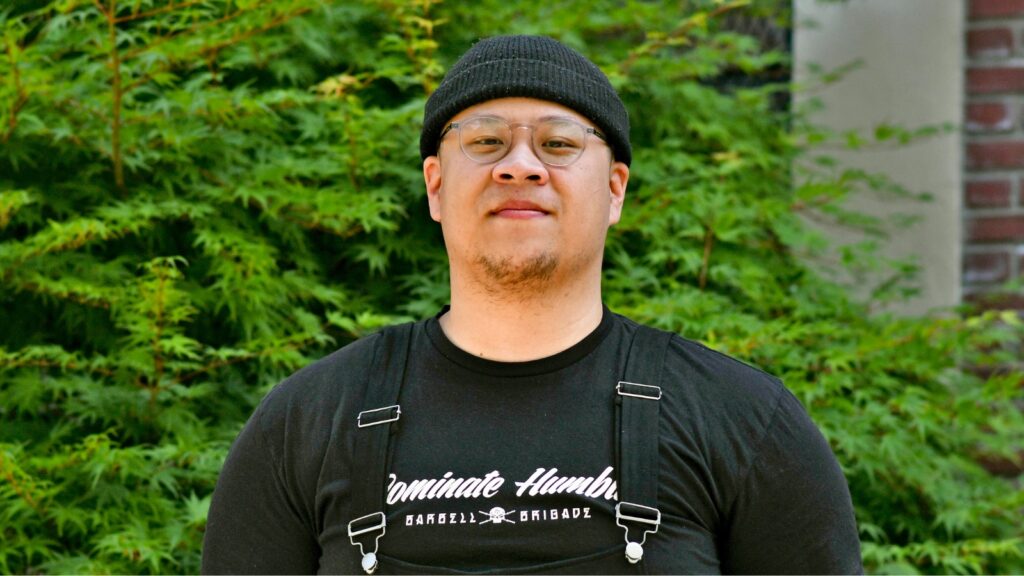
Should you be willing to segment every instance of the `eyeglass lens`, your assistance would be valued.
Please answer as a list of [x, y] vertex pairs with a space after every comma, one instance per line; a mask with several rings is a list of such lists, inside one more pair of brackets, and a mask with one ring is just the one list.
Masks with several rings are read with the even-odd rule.
[[[534, 126], [532, 132], [533, 150], [540, 160], [548, 165], [563, 166], [570, 164], [580, 156], [585, 146], [587, 133], [586, 128], [574, 122], [558, 120], [546, 120]], [[459, 123], [460, 144], [465, 154], [471, 159], [480, 163], [496, 162], [506, 155], [512, 142], [512, 129], [508, 123], [498, 118], [478, 117]]]

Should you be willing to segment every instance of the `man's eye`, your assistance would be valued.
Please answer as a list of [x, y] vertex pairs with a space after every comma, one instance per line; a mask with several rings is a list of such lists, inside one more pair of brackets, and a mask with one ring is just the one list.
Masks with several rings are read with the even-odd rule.
[[469, 141], [469, 145], [475, 147], [498, 147], [503, 145], [503, 141], [498, 136], [482, 136], [473, 138]]
[[555, 152], [572, 152], [579, 149], [579, 145], [571, 140], [563, 139], [548, 139], [543, 142], [542, 146], [545, 150], [549, 150]]

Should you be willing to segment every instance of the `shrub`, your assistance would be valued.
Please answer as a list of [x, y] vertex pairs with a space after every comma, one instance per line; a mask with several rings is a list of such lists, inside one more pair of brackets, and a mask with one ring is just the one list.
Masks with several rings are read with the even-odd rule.
[[[787, 83], [723, 90], [715, 80], [726, 74], [758, 75], [786, 68], [786, 55], [762, 49], [754, 38], [721, 28], [719, 15], [740, 10], [764, 17], [780, 6], [743, 7], [740, 3], [567, 2], [523, 5], [496, 0], [442, 5], [433, 0], [259, 1], [57, 0], [45, 5], [19, 0], [0, 13], [0, 288], [5, 328], [0, 335], [0, 572], [196, 572], [210, 493], [227, 448], [259, 398], [283, 376], [331, 350], [384, 325], [434, 313], [447, 298], [446, 262], [439, 232], [426, 213], [416, 145], [422, 104], [448, 64], [478, 36], [509, 31], [555, 35], [602, 64], [622, 93], [634, 122], [635, 159], [625, 219], [613, 229], [607, 254], [605, 296], [612, 309], [699, 340], [776, 372], [797, 393], [831, 442], [851, 484], [868, 568], [875, 571], [980, 572], [1024, 570], [1019, 515], [1024, 493], [1008, 479], [991, 476], [977, 463], [982, 456], [1013, 458], [1024, 434], [1018, 373], [1005, 370], [1020, 330], [1015, 316], [990, 312], [903, 319], [875, 313], [838, 284], [821, 250], [824, 240], [803, 222], [808, 215], [877, 233], [883, 228], [841, 208], [846, 195], [889, 186], [881, 179], [808, 157], [808, 142], [828, 137], [776, 104]], [[902, 293], [912, 275], [902, 268], [878, 280], [875, 298]], [[881, 260], [863, 251], [851, 261], [860, 270]]]

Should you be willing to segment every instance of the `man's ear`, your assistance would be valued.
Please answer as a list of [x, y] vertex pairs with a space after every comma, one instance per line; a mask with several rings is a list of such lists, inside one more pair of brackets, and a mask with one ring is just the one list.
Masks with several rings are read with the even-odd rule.
[[441, 222], [441, 207], [440, 194], [442, 182], [442, 176], [441, 165], [438, 156], [434, 155], [426, 158], [423, 162], [423, 172], [427, 196], [431, 217], [434, 221]]
[[626, 194], [626, 190], [629, 177], [629, 167], [625, 164], [621, 162], [612, 162], [609, 172], [610, 205], [609, 210], [609, 225], [615, 224], [620, 220], [621, 212]]

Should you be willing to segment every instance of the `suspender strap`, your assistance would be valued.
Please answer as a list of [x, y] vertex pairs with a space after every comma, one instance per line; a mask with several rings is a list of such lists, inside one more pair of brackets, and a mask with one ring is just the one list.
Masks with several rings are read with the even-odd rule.
[[664, 360], [673, 333], [639, 326], [632, 340], [623, 379], [616, 387], [619, 416], [619, 481], [618, 488], [619, 502], [616, 507], [616, 523], [625, 530], [626, 558], [631, 564], [641, 561], [646, 534], [657, 532], [660, 522], [660, 512], [657, 507], [658, 499], [659, 449], [659, 413], [662, 390], [660, 385]]
[[397, 403], [404, 380], [413, 326], [412, 323], [383, 329], [375, 349], [364, 400], [364, 410], [360, 412], [355, 422], [356, 434], [352, 466], [352, 507], [353, 517], [348, 526], [349, 539], [363, 554], [362, 567], [370, 575], [377, 569], [376, 555], [379, 539], [386, 532], [385, 490], [389, 441], [401, 415], [401, 408]]

